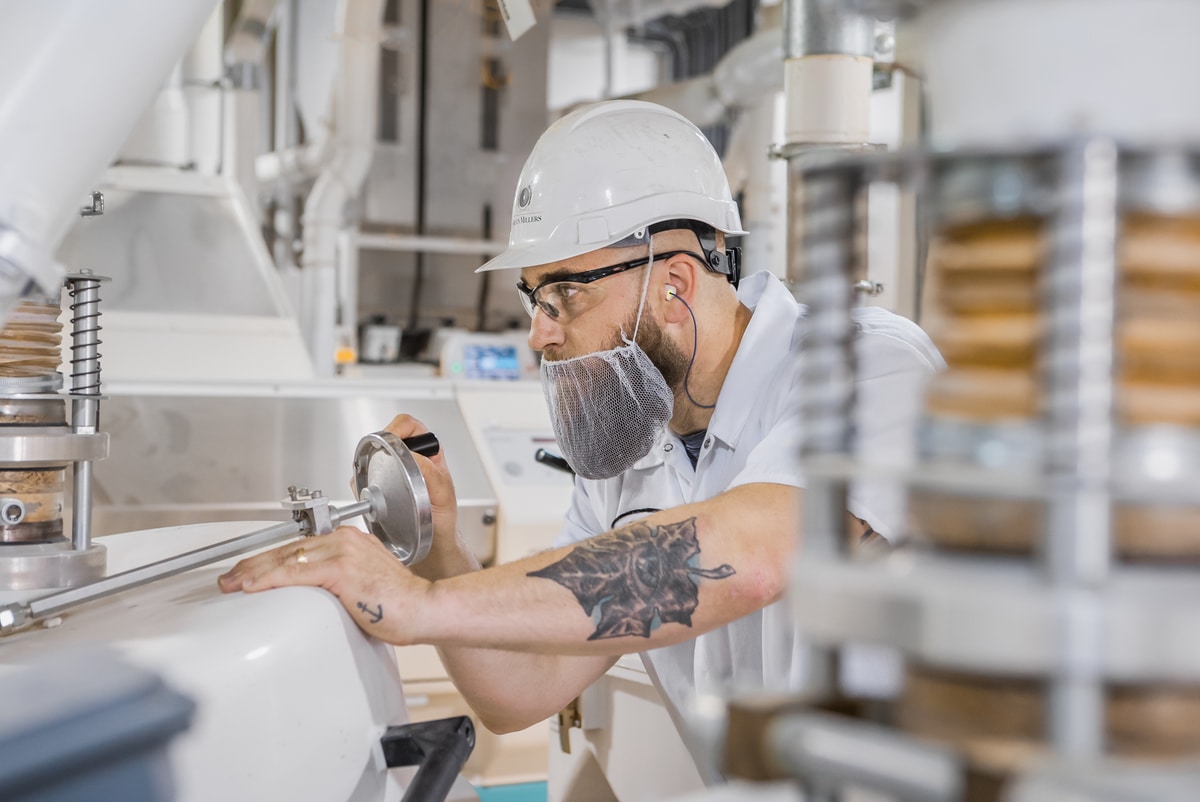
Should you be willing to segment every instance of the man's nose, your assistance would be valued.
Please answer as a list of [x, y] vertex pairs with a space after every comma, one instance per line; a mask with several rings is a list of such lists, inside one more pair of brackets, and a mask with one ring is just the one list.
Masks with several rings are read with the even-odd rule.
[[564, 335], [563, 327], [540, 308], [535, 308], [534, 315], [531, 321], [528, 341], [531, 349], [541, 352], [550, 347], [563, 345]]

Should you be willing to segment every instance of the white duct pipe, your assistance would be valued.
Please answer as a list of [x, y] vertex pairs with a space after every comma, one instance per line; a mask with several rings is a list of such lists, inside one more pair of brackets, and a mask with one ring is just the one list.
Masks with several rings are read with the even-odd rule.
[[31, 278], [45, 291], [57, 294], [62, 284], [63, 270], [53, 262], [53, 255], [92, 185], [109, 164], [186, 48], [194, 41], [217, 0], [178, 0], [168, 3], [157, 0], [58, 0], [54, 1], [0, 0], [0, 75], [5, 76], [0, 96], [0, 320]]
[[781, 27], [772, 27], [760, 31], [731, 49], [717, 64], [709, 74], [631, 95], [630, 98], [657, 103], [677, 111], [698, 126], [709, 126], [723, 121], [731, 110], [756, 107], [784, 88], [783, 57], [783, 36]]
[[384, 0], [341, 0], [337, 35], [340, 45], [340, 67], [335, 91], [330, 157], [307, 199], [302, 217], [304, 245], [302, 264], [301, 309], [317, 374], [328, 375], [334, 371], [338, 236], [344, 225], [343, 216], [346, 203], [359, 194], [373, 157], [377, 109], [375, 91], [378, 84], [379, 51]]
[[224, 60], [228, 74], [237, 89], [257, 89], [256, 84], [262, 72], [267, 47], [271, 21], [277, 0], [244, 0], [229, 35], [224, 51]]
[[189, 157], [196, 170], [207, 175], [214, 175], [222, 165], [222, 93], [220, 85], [224, 75], [223, 60], [223, 35], [224, 11], [222, 3], [218, 3], [195, 42], [182, 62], [183, 89], [189, 112]]
[[777, 142], [782, 131], [782, 95], [778, 92], [743, 111], [732, 129], [723, 162], [733, 193], [742, 195], [742, 223], [748, 233], [741, 241], [743, 275], [768, 270], [781, 277], [785, 275], [787, 167], [783, 160], [768, 158], [768, 151], [772, 143]]

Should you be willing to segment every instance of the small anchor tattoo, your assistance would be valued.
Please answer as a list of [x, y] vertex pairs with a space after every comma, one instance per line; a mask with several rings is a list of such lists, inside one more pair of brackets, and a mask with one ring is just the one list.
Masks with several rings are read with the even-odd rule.
[[383, 618], [382, 605], [378, 605], [375, 610], [370, 609], [364, 602], [358, 602], [356, 606], [361, 611], [368, 615], [371, 619], [370, 624], [377, 624]]

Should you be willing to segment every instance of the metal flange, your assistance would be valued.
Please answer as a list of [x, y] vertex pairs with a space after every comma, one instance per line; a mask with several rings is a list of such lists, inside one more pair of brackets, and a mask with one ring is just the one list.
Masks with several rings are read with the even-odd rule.
[[359, 500], [370, 502], [371, 510], [364, 514], [369, 530], [398, 558], [405, 564], [417, 563], [429, 553], [433, 536], [432, 509], [427, 487], [413, 454], [403, 440], [387, 432], [377, 432], [364, 436], [359, 442], [354, 456], [355, 488]]
[[109, 435], [105, 432], [81, 434], [62, 427], [31, 427], [0, 432], [0, 468], [24, 468], [61, 467], [77, 461], [95, 461], [107, 458], [109, 447]]
[[0, 586], [8, 590], [21, 591], [40, 589], [77, 587], [101, 578], [104, 574], [107, 562], [105, 546], [94, 544], [84, 551], [74, 550], [70, 541], [62, 540], [54, 543], [36, 544], [5, 544], [0, 547]]

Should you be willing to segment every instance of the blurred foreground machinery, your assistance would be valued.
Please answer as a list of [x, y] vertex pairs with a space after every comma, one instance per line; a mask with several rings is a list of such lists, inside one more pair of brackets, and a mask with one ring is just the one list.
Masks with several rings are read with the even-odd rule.
[[[895, 647], [905, 654], [906, 682], [890, 728], [802, 713], [779, 718], [771, 730], [769, 754], [819, 798], [838, 798], [847, 787], [868, 786], [900, 799], [1052, 800], [1193, 799], [1200, 795], [1200, 668], [1198, 463], [1200, 444], [1200, 109], [1177, 101], [1190, 91], [1179, 75], [1200, 7], [1188, 2], [860, 0], [861, 13], [902, 18], [899, 39], [918, 61], [926, 84], [930, 126], [926, 147], [899, 153], [793, 154], [792, 167], [809, 311], [805, 539], [793, 581], [796, 615], [826, 661], [844, 641], [865, 641]], [[928, 387], [915, 466], [880, 465], [854, 451], [853, 284], [861, 264], [862, 195], [880, 183], [919, 191], [928, 252], [919, 318], [950, 364]], [[910, 548], [866, 561], [847, 554], [843, 509], [850, 482], [903, 477], [909, 489]]]

